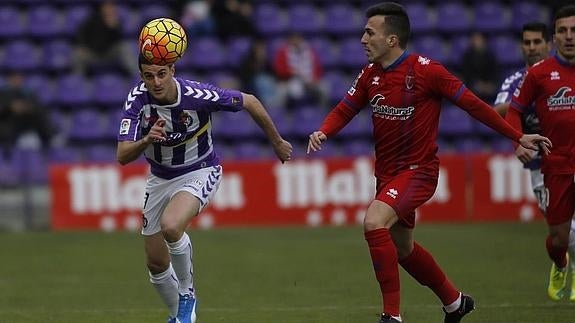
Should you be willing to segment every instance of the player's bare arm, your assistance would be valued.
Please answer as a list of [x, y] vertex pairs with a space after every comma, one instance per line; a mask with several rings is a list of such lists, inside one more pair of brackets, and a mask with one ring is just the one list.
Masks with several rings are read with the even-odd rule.
[[244, 107], [248, 112], [252, 118], [264, 132], [270, 141], [277, 157], [283, 162], [290, 161], [293, 148], [290, 143], [282, 138], [269, 115], [260, 101], [254, 96], [250, 94], [242, 93], [243, 103], [244, 101]]
[[311, 134], [310, 133], [309, 140], [307, 150], [307, 154], [308, 154], [312, 151], [316, 151], [321, 150], [321, 145], [323, 142], [327, 140], [327, 136], [321, 131], [316, 131]]
[[164, 128], [166, 121], [163, 119], [158, 119], [152, 127], [147, 135], [143, 138], [137, 141], [122, 141], [118, 142], [117, 151], [117, 160], [121, 165], [125, 165], [137, 159], [151, 143], [156, 142], [161, 142], [166, 140], [167, 135]]

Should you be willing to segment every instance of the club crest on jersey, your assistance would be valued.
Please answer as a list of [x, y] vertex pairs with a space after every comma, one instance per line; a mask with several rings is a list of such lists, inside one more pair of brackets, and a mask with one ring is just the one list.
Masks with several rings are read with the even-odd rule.
[[407, 90], [412, 90], [414, 86], [415, 82], [415, 75], [414, 75], [410, 73], [405, 76], [405, 85]]
[[179, 116], [179, 118], [180, 122], [184, 124], [187, 128], [188, 127], [192, 124], [192, 116], [186, 111], [182, 111]]

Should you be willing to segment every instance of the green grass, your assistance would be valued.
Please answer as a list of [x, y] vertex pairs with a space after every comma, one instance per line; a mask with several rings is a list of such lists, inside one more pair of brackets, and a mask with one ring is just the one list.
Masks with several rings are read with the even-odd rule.
[[[376, 322], [380, 306], [379, 291], [371, 269], [368, 251], [360, 227], [314, 229], [292, 228], [276, 229], [232, 229], [208, 231], [190, 231], [195, 251], [196, 286], [199, 296], [199, 323], [225, 322], [238, 323], [345, 323]], [[141, 239], [137, 233], [0, 233], [0, 322], [123, 322], [165, 322], [167, 313], [147, 279]], [[457, 286], [475, 297], [478, 309], [464, 322], [560, 322], [573, 315], [575, 304], [566, 301], [552, 302], [546, 296], [547, 277], [550, 264], [544, 248], [545, 227], [543, 223], [522, 224], [418, 225], [416, 239], [430, 250]], [[405, 322], [442, 322], [442, 314], [437, 299], [429, 290], [417, 284], [402, 271], [402, 312]]]

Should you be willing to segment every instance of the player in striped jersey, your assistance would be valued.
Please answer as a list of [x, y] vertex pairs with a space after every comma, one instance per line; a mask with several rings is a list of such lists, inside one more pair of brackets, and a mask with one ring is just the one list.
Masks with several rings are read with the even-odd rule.
[[238, 112], [245, 109], [268, 137], [279, 160], [283, 162], [291, 160], [292, 146], [282, 138], [262, 104], [255, 96], [230, 89], [223, 89], [209, 84], [177, 78], [174, 65], [152, 65], [141, 56], [139, 62], [142, 81], [129, 92], [125, 103], [118, 136], [117, 159], [123, 165], [130, 163], [143, 154], [150, 165], [151, 172], [148, 177], [143, 209], [143, 233], [150, 280], [171, 313], [169, 322], [195, 322], [196, 299], [193, 284], [192, 243], [185, 231], [190, 220], [201, 212], [217, 191], [222, 175], [222, 168], [214, 148], [211, 130], [211, 113], [218, 111]]

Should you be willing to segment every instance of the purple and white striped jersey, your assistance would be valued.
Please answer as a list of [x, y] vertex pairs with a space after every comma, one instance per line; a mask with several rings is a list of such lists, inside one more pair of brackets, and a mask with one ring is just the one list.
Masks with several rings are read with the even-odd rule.
[[158, 105], [148, 92], [143, 81], [130, 91], [125, 102], [117, 141], [136, 141], [146, 136], [158, 118], [163, 118], [166, 122], [165, 128], [167, 135], [167, 141], [160, 143], [154, 143], [147, 147], [144, 154], [151, 167], [151, 172], [160, 178], [170, 179], [194, 170], [219, 164], [219, 160], [213, 148], [211, 129], [211, 112], [218, 111], [231, 111], [236, 112], [242, 109], [243, 103], [241, 91], [219, 88], [210, 84], [176, 78], [178, 95], [176, 103], [169, 105]]
[[[527, 71], [526, 67], [508, 76], [502, 84], [495, 100], [494, 105], [510, 102], [521, 81], [524, 77]], [[522, 117], [523, 132], [529, 134], [536, 134], [540, 132], [539, 120], [536, 114], [534, 104], [526, 110]], [[534, 169], [539, 169], [541, 160], [540, 153], [534, 159], [524, 165], [525, 168]]]

